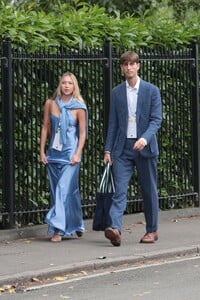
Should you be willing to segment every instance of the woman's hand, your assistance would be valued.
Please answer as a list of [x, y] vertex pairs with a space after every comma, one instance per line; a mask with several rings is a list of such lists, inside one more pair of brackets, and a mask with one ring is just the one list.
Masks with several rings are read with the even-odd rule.
[[71, 164], [74, 165], [80, 163], [80, 155], [76, 154], [72, 157], [71, 162]]
[[45, 166], [48, 162], [48, 161], [46, 157], [45, 153], [41, 153], [40, 156], [40, 162], [44, 164]]

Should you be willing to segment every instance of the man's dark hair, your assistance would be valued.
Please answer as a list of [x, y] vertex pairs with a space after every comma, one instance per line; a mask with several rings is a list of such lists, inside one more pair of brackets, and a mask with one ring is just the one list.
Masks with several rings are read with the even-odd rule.
[[120, 58], [120, 65], [122, 65], [129, 62], [134, 63], [139, 63], [139, 55], [136, 53], [132, 51], [128, 51], [124, 53], [123, 53]]

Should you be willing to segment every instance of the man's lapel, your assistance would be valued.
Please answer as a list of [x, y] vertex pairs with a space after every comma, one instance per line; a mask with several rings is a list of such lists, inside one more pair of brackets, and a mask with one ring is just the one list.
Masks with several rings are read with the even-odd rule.
[[136, 115], [136, 122], [138, 122], [141, 111], [141, 110], [145, 96], [144, 98], [144, 83], [142, 79], [141, 78], [140, 82], [138, 94], [137, 104]]
[[126, 86], [126, 82], [124, 82], [121, 90], [121, 96], [120, 94], [121, 103], [120, 107], [121, 113], [121, 117], [122, 115], [125, 120], [126, 121], [128, 116], [128, 112], [127, 97]]

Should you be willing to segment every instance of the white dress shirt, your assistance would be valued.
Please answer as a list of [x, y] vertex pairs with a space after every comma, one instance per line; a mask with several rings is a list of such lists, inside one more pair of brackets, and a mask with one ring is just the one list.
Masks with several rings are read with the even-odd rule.
[[136, 119], [136, 115], [137, 103], [139, 86], [140, 82], [140, 78], [138, 77], [137, 76], [137, 81], [134, 87], [131, 87], [128, 83], [128, 81], [126, 81], [127, 100], [128, 110], [128, 121], [127, 134], [127, 138], [137, 138], [137, 132]]

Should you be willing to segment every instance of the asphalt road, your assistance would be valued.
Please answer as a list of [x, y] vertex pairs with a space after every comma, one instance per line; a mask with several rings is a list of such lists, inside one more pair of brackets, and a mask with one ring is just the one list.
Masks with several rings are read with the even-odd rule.
[[3, 293], [0, 297], [3, 300], [7, 299], [12, 300], [21, 300], [25, 299], [34, 300], [42, 299], [55, 300], [65, 299], [78, 300], [162, 300], [200, 300], [200, 256], [192, 256], [188, 257], [175, 257], [169, 260], [152, 261], [145, 264], [141, 264], [133, 267], [130, 265], [113, 269], [107, 269], [101, 272], [97, 271], [96, 273], [75, 275], [67, 279], [57, 277], [57, 282], [49, 282], [47, 285], [43, 284], [36, 287], [30, 287], [13, 294]]

